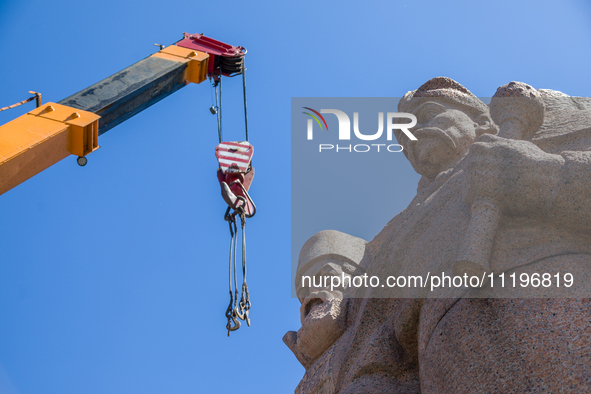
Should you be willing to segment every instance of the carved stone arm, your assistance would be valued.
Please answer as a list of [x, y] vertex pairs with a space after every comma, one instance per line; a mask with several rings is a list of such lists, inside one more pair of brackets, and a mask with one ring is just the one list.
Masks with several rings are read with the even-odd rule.
[[562, 184], [559, 189], [553, 205], [549, 213], [550, 218], [559, 225], [568, 227], [580, 231], [591, 233], [591, 151], [576, 152], [572, 151], [567, 151], [560, 154], [565, 160], [563, 168]]

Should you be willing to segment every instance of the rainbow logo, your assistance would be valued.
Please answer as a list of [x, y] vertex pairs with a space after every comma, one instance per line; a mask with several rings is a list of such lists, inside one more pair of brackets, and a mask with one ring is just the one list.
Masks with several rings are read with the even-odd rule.
[[[312, 112], [318, 116], [322, 121], [326, 127], [326, 128], [328, 132], [328, 127], [326, 122], [324, 118], [320, 113], [313, 109], [308, 107], [302, 107]], [[323, 129], [322, 124], [321, 124], [319, 119], [314, 115], [308, 112], [302, 112], [305, 114], [310, 116], [318, 123], [321, 128], [321, 130]]]

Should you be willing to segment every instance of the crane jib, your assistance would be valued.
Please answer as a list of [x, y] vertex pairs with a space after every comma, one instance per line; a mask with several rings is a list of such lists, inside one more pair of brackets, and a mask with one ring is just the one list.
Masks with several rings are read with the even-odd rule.
[[7, 123], [0, 126], [0, 195], [72, 154], [78, 156], [78, 165], [85, 165], [87, 160], [85, 156], [99, 148], [97, 137], [190, 83], [201, 83], [209, 76], [219, 79], [222, 75], [229, 76], [244, 71], [244, 57], [246, 50], [242, 47], [235, 47], [199, 34], [190, 35], [185, 33], [182, 40], [167, 47], [160, 46], [160, 51], [56, 103], [51, 102], [41, 105], [41, 95], [36, 92], [38, 108]]

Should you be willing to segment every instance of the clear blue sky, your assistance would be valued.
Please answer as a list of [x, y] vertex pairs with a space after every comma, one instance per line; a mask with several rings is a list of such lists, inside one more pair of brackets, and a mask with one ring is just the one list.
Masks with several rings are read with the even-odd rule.
[[[0, 394], [75, 393], [220, 393], [235, 390], [245, 393], [290, 393], [296, 386], [304, 371], [281, 340], [285, 331], [299, 328], [299, 302], [290, 296], [290, 97], [399, 96], [440, 74], [456, 79], [478, 96], [491, 96], [497, 87], [513, 79], [579, 96], [590, 96], [591, 6], [585, 0], [545, 1], [393, 1], [206, 2], [184, 1], [4, 1], [0, 2], [0, 107], [27, 98], [29, 89], [42, 92], [45, 101], [59, 101], [155, 52], [154, 43], [170, 44], [181, 38], [183, 32], [202, 33], [226, 42], [247, 47], [250, 132], [257, 174], [251, 190], [260, 212], [248, 224], [249, 285], [251, 289], [253, 325], [226, 337], [224, 313], [227, 303], [227, 257], [229, 237], [215, 173], [216, 122], [208, 110], [212, 98], [208, 84], [188, 86], [100, 137], [101, 149], [88, 157], [89, 165], [80, 169], [72, 156], [1, 196], [0, 204]], [[240, 82], [231, 80], [225, 86], [225, 133], [230, 140], [243, 137]], [[392, 195], [392, 210], [397, 213], [409, 203], [409, 191]], [[34, 108], [32, 104], [0, 114], [0, 124]], [[415, 177], [408, 165], [399, 176]]]

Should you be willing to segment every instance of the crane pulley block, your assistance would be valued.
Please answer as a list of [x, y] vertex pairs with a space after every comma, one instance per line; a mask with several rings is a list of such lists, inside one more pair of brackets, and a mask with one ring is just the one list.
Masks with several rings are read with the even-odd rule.
[[175, 44], [178, 46], [207, 53], [213, 58], [209, 60], [208, 69], [209, 75], [218, 75], [231, 76], [240, 74], [242, 71], [244, 56], [247, 52], [245, 48], [240, 46], [233, 46], [200, 34], [192, 34], [184, 33], [184, 38]]
[[237, 173], [246, 173], [250, 165], [254, 151], [253, 147], [248, 141], [231, 141], [229, 142], [223, 142], [218, 145], [215, 150], [218, 161], [221, 169], [224, 174]]
[[249, 217], [254, 216], [256, 208], [248, 193], [251, 184], [254, 177], [254, 169], [251, 164], [252, 157], [254, 152], [253, 146], [248, 141], [231, 141], [221, 143], [216, 147], [215, 152], [220, 167], [217, 174], [218, 180], [220, 184], [223, 197], [228, 206], [235, 210], [240, 208], [244, 209], [246, 216]]

